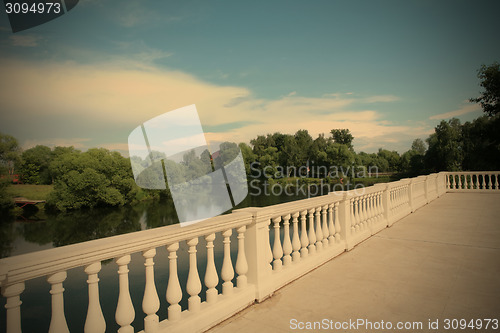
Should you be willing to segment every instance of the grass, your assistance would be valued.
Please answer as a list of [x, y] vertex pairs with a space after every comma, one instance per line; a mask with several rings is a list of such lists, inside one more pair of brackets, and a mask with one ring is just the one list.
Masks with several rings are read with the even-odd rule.
[[37, 200], [46, 200], [49, 194], [53, 189], [53, 185], [37, 185], [19, 184], [11, 185], [7, 188], [7, 192], [15, 197], [23, 197], [28, 199]]

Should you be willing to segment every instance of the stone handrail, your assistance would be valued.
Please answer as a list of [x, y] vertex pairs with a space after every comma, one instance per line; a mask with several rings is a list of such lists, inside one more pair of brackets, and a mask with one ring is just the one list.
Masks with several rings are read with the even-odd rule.
[[[262, 301], [278, 289], [345, 251], [349, 251], [361, 242], [448, 191], [459, 190], [499, 190], [500, 172], [443, 172], [344, 192], [333, 192], [323, 196], [259, 208], [251, 207], [237, 210], [229, 214], [215, 217], [196, 224], [184, 227], [173, 225], [6, 258], [0, 260], [0, 281], [3, 295], [6, 299], [7, 333], [21, 333], [21, 296], [25, 288], [25, 281], [45, 276], [51, 287], [52, 312], [49, 332], [69, 332], [64, 313], [64, 283], [69, 269], [82, 267], [88, 276], [88, 308], [84, 331], [94, 333], [105, 332], [106, 326], [99, 300], [99, 275], [102, 260], [114, 259], [118, 267], [119, 294], [115, 317], [120, 333], [136, 331], [131, 325], [136, 316], [129, 290], [128, 266], [133, 253], [142, 253], [145, 267], [145, 281], [142, 305], [145, 332], [200, 332], [211, 327], [256, 301]], [[154, 277], [156, 248], [167, 247], [169, 272], [166, 296], [168, 304], [168, 318], [160, 322], [157, 314], [160, 304]], [[189, 296], [187, 309], [182, 309], [180, 303], [183, 293], [179, 282], [177, 253], [180, 242], [185, 242], [189, 249], [188, 272], [185, 291]], [[222, 238], [223, 263], [219, 277], [214, 262], [214, 240], [219, 232]], [[206, 252], [206, 273], [202, 278], [197, 269], [197, 251]], [[237, 236], [237, 257], [234, 263], [231, 257], [231, 236], [234, 230]], [[206, 289], [206, 301], [201, 302], [202, 279]], [[205, 240], [204, 250], [197, 248], [200, 236]], [[222, 293], [215, 288], [222, 281]]]
[[448, 172], [446, 176], [446, 186], [447, 190], [498, 190], [499, 186], [500, 178], [499, 180], [500, 173], [497, 171], [483, 171], [481, 172]]

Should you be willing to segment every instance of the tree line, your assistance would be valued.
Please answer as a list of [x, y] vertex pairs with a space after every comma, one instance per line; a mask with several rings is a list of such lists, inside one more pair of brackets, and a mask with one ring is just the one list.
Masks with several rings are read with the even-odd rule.
[[[332, 174], [327, 171], [335, 167], [337, 177], [356, 177], [356, 173], [349, 175], [345, 171], [355, 168], [395, 174], [399, 177], [414, 176], [433, 172], [467, 170], [500, 170], [500, 72], [498, 62], [488, 66], [482, 66], [478, 72], [484, 90], [480, 97], [471, 99], [472, 103], [480, 103], [486, 114], [462, 125], [458, 119], [443, 120], [435, 127], [434, 132], [425, 141], [419, 138], [414, 140], [409, 150], [401, 154], [381, 148], [375, 153], [355, 152], [353, 146], [354, 138], [348, 129], [332, 129], [328, 135], [320, 134], [314, 139], [305, 128], [293, 134], [276, 133], [256, 136], [249, 144], [243, 143], [238, 145], [242, 153], [247, 175], [255, 178], [256, 174], [274, 178], [298, 176], [302, 177], [331, 178]], [[0, 133], [0, 209], [12, 207], [12, 200], [6, 192], [11, 174], [20, 174], [23, 182], [27, 184], [53, 184], [54, 188], [47, 201], [48, 206], [61, 211], [86, 207], [105, 206], [119, 206], [147, 199], [169, 198], [169, 190], [145, 190], [137, 186], [133, 176], [131, 162], [136, 164], [145, 162], [102, 148], [93, 148], [83, 152], [71, 147], [59, 147], [51, 148], [41, 145], [22, 151], [15, 137]], [[193, 174], [198, 175], [210, 162], [207, 153], [196, 157], [194, 152], [186, 154], [176, 168], [179, 179], [191, 179]], [[236, 154], [235, 144], [227, 144], [225, 150], [231, 158]], [[312, 167], [320, 171], [313, 174], [308, 171]]]

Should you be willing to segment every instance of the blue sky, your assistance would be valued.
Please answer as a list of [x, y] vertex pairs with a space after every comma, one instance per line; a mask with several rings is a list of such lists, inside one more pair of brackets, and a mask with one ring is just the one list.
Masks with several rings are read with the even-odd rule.
[[467, 102], [469, 98], [478, 96], [480, 89], [476, 73], [480, 65], [500, 61], [500, 23], [497, 18], [500, 6], [497, 1], [181, 1], [80, 0], [79, 4], [67, 14], [43, 25], [13, 34], [4, 11], [0, 15], [0, 132], [15, 136], [25, 149], [37, 145], [72, 145], [82, 150], [97, 146], [126, 152], [128, 134], [140, 124], [158, 115], [187, 105], [196, 104], [208, 140], [228, 140], [247, 142], [258, 135], [276, 132], [293, 133], [299, 129], [307, 129], [313, 137], [336, 128], [349, 128], [355, 137], [354, 146], [357, 151], [375, 152], [380, 147], [401, 152], [408, 150], [414, 138], [426, 139], [440, 120], [456, 116], [463, 121], [471, 120], [483, 114], [478, 106]]

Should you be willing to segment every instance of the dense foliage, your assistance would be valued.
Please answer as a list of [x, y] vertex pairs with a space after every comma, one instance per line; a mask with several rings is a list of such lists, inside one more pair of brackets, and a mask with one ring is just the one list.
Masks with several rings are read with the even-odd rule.
[[481, 93], [480, 97], [476, 98], [471, 98], [470, 101], [474, 103], [480, 103], [483, 110], [488, 116], [492, 116], [496, 115], [500, 113], [500, 65], [497, 61], [492, 64], [487, 66], [483, 64], [478, 71], [478, 78], [481, 80], [480, 85], [484, 90]]

